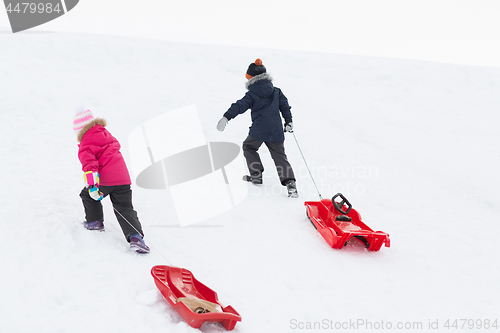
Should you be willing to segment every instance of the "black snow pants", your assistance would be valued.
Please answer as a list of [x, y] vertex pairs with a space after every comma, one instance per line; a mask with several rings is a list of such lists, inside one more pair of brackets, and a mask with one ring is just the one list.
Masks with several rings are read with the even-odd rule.
[[[132, 203], [132, 191], [130, 185], [120, 185], [116, 186], [99, 186], [99, 191], [103, 193], [103, 198], [109, 195], [114, 209], [115, 215], [128, 242], [131, 234], [139, 232], [143, 237], [144, 235], [137, 213], [134, 209]], [[91, 198], [88, 192], [88, 188], [84, 188], [80, 194], [84, 206], [86, 221], [88, 222], [99, 221], [104, 221], [102, 203]]]
[[250, 136], [248, 136], [243, 143], [243, 152], [250, 174], [257, 172], [263, 172], [264, 170], [258, 151], [263, 142], [268, 148], [276, 167], [281, 184], [285, 186], [285, 185], [288, 180], [296, 180], [294, 174], [293, 170], [286, 156], [284, 148], [284, 143], [280, 143], [264, 142], [257, 140]]

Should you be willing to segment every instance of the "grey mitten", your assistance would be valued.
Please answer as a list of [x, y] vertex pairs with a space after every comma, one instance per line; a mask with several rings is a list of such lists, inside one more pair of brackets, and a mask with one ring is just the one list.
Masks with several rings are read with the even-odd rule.
[[217, 124], [217, 129], [222, 132], [225, 128], [228, 122], [228, 119], [226, 117], [222, 117]]

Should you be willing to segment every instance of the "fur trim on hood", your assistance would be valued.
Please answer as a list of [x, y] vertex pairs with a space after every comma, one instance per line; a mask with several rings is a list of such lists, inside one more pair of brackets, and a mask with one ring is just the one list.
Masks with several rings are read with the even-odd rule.
[[248, 90], [250, 86], [255, 83], [262, 80], [266, 80], [271, 81], [273, 80], [271, 76], [267, 73], [263, 73], [253, 77], [246, 82], [246, 87]]
[[101, 118], [97, 118], [92, 121], [92, 122], [88, 124], [84, 127], [78, 132], [77, 137], [78, 142], [82, 142], [81, 141], [88, 130], [94, 126], [95, 125], [100, 125], [104, 127], [107, 125], [106, 120], [105, 120]]

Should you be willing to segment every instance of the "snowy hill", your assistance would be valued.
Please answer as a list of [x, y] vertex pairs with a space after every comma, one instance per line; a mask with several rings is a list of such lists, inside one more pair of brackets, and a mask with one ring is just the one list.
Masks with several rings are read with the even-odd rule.
[[[29, 33], [0, 35], [0, 154], [2, 234], [0, 288], [0, 327], [2, 332], [195, 332], [172, 310], [156, 289], [149, 271], [153, 265], [170, 264], [190, 269], [197, 278], [218, 292], [221, 303], [233, 305], [243, 318], [233, 332], [296, 332], [321, 321], [340, 323], [362, 320], [374, 323], [421, 323], [422, 331], [438, 319], [441, 330], [447, 319], [498, 319], [500, 270], [496, 246], [499, 234], [498, 167], [500, 163], [498, 126], [500, 99], [500, 69], [342, 55], [224, 47], [83, 34]], [[326, 198], [343, 191], [370, 227], [390, 233], [392, 246], [371, 254], [354, 243], [341, 250], [331, 250], [305, 216], [303, 201], [319, 199], [293, 137], [287, 134], [286, 151], [298, 177], [299, 200], [286, 198], [265, 148], [261, 151], [266, 168], [264, 188], [249, 187], [249, 196], [233, 210], [197, 225], [180, 228], [167, 191], [148, 190], [133, 186], [135, 206], [153, 252], [140, 256], [129, 250], [113, 214], [109, 199], [104, 199], [106, 233], [87, 232], [82, 226], [83, 211], [79, 196], [82, 185], [76, 138], [71, 127], [75, 106], [84, 105], [108, 121], [108, 129], [121, 143], [126, 162], [130, 161], [126, 138], [134, 128], [158, 115], [193, 103], [197, 106], [207, 141], [228, 141], [241, 145], [250, 123], [249, 112], [231, 121], [221, 134], [214, 126], [230, 104], [244, 95], [244, 70], [257, 57], [262, 58], [277, 87], [281, 87], [292, 105], [295, 134], [322, 195]], [[203, 325], [203, 332], [222, 332], [220, 325]], [[358, 331], [375, 331], [360, 325]]]

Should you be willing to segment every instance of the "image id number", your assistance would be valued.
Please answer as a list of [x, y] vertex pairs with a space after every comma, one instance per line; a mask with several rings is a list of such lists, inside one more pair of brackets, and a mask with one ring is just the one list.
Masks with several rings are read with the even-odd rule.
[[47, 13], [49, 14], [54, 12], [59, 13], [63, 11], [60, 7], [60, 3], [58, 3], [54, 6], [50, 3], [17, 3], [13, 8], [12, 3], [9, 3], [6, 8], [8, 13], [17, 13], [21, 14], [32, 13], [30, 14], [39, 13]]
[[448, 319], [443, 326], [448, 329], [478, 329], [476, 330], [483, 329], [498, 329], [497, 320], [492, 321], [488, 319], [458, 319], [452, 320]]

